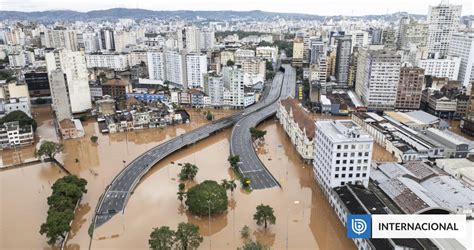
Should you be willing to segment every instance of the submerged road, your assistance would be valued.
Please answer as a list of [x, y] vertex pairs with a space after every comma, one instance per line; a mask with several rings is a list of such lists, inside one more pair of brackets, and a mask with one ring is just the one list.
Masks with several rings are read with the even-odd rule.
[[255, 127], [264, 120], [274, 115], [277, 111], [279, 100], [290, 96], [294, 96], [296, 85], [296, 74], [294, 69], [288, 65], [282, 65], [285, 69], [284, 74], [278, 73], [274, 78], [282, 77], [283, 85], [280, 93], [272, 95], [272, 98], [267, 98], [266, 101], [270, 104], [264, 108], [250, 114], [239, 120], [234, 127], [232, 131], [230, 149], [232, 155], [236, 155], [240, 156], [239, 169], [243, 176], [250, 179], [250, 186], [254, 189], [261, 189], [274, 187], [280, 185], [279, 183], [260, 160], [253, 146], [253, 142], [249, 131], [251, 127]]
[[139, 181], [153, 166], [166, 157], [184, 147], [195, 143], [210, 136], [212, 134], [223, 129], [230, 127], [243, 118], [274, 103], [279, 97], [282, 90], [283, 73], [278, 72], [273, 80], [269, 91], [264, 94], [263, 100], [243, 110], [232, 115], [215, 121], [169, 140], [147, 151], [133, 160], [117, 175], [107, 187], [104, 193], [101, 197], [96, 208], [95, 221], [95, 227], [102, 225], [113, 217], [116, 213], [123, 212], [128, 201], [129, 197]]

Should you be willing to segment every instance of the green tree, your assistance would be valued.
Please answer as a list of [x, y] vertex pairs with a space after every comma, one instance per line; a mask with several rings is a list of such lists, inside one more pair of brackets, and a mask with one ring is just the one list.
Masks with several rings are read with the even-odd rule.
[[18, 121], [20, 127], [28, 126], [32, 126], [34, 132], [35, 130], [36, 132], [37, 125], [36, 121], [30, 117], [25, 113], [22, 111], [18, 110], [9, 113], [2, 118], [0, 120], [0, 124], [1, 124], [9, 122]]
[[266, 135], [267, 132], [263, 130], [260, 130], [254, 127], [251, 127], [250, 129], [251, 137], [253, 141], [258, 140], [263, 140], [265, 135]]
[[231, 191], [232, 194], [233, 192], [237, 187], [237, 185], [235, 181], [235, 180], [230, 180], [228, 183], [230, 191]]
[[189, 180], [193, 180], [197, 174], [197, 173], [199, 169], [196, 165], [189, 163], [185, 163], [185, 164], [182, 168], [178, 176], [179, 177], [181, 181]]
[[241, 236], [244, 240], [248, 240], [251, 234], [251, 230], [247, 225], [243, 225], [245, 226], [240, 230]]
[[274, 215], [274, 211], [273, 208], [268, 205], [265, 205], [261, 204], [256, 207], [256, 211], [257, 210], [253, 217], [254, 217], [254, 220], [256, 220], [257, 225], [262, 225], [263, 223], [266, 229], [267, 227], [267, 223], [274, 224], [275, 224], [276, 218]]
[[63, 240], [67, 232], [70, 231], [70, 223], [74, 218], [74, 210], [77, 203], [83, 194], [87, 192], [86, 188], [87, 182], [86, 180], [73, 175], [69, 175], [59, 179], [52, 185], [52, 194], [48, 198], [47, 202], [49, 206], [46, 222], [41, 225], [40, 230], [40, 234], [46, 234], [46, 236], [50, 245], [54, 245]]
[[231, 60], [230, 59], [226, 62], [226, 66], [234, 66], [235, 63]]
[[229, 190], [230, 188], [230, 184], [228, 180], [227, 179], [223, 179], [221, 182], [221, 186], [226, 190]]
[[179, 191], [184, 191], [185, 189], [185, 184], [183, 183], [179, 183], [178, 187]]
[[175, 235], [175, 239], [179, 249], [187, 250], [188, 249], [197, 249], [202, 242], [203, 241], [203, 237], [199, 235], [199, 227], [196, 225], [189, 223], [180, 223], [177, 230]]
[[46, 102], [46, 99], [40, 97], [36, 99], [35, 102], [37, 104], [46, 104], [47, 100]]
[[177, 192], [177, 197], [180, 202], [183, 203], [184, 198], [185, 198], [187, 193], [185, 191], [181, 191], [181, 190]]
[[41, 144], [39, 149], [35, 152], [35, 156], [39, 158], [44, 156], [52, 160], [56, 154], [57, 154], [63, 151], [64, 147], [63, 144], [58, 143], [50, 141], [43, 141]]
[[260, 242], [251, 240], [247, 242], [240, 248], [237, 249], [240, 250], [264, 250], [269, 249], [269, 248], [261, 244]]
[[87, 186], [87, 181], [74, 175], [69, 175], [59, 179], [53, 184], [52, 188], [53, 192], [52, 191], [52, 196], [63, 196], [68, 197], [74, 200], [73, 205], [74, 203], [74, 206], [78, 199], [79, 200], [83, 193], [87, 193], [86, 184]]
[[212, 121], [214, 117], [210, 111], [207, 111], [206, 119], [209, 121]]
[[233, 156], [229, 156], [228, 159], [227, 159], [230, 164], [232, 168], [236, 168], [237, 167], [239, 162], [240, 162], [240, 158], [239, 155], [235, 155]]
[[210, 205], [210, 213], [213, 214], [221, 213], [227, 210], [228, 202], [226, 191], [224, 188], [215, 181], [207, 180], [189, 189], [187, 193], [185, 203], [191, 213], [195, 215], [202, 216], [208, 215], [209, 211], [209, 203]]
[[151, 249], [158, 250], [171, 250], [175, 242], [174, 238], [176, 233], [168, 227], [167, 226], [163, 226], [159, 228], [154, 228], [151, 234], [150, 233], [149, 245]]
[[74, 218], [74, 213], [72, 210], [60, 211], [53, 210], [53, 212], [48, 212], [47, 221], [41, 225], [40, 230], [40, 234], [45, 234], [48, 239], [48, 244], [55, 246], [59, 241], [64, 240], [66, 234], [71, 228], [69, 224]]
[[98, 139], [98, 137], [94, 135], [90, 137], [90, 139], [93, 143], [97, 143]]

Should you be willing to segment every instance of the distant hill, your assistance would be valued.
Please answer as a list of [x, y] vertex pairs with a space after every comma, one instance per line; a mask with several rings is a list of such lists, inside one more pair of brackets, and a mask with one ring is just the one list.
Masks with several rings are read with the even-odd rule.
[[[31, 12], [11, 11], [0, 11], [0, 20], [22, 20], [46, 22], [63, 21], [94, 20], [109, 20], [121, 18], [131, 18], [135, 19], [156, 18], [162, 19], [177, 18], [188, 20], [195, 20], [198, 18], [210, 20], [228, 20], [234, 18], [246, 18], [260, 20], [265, 20], [277, 18], [317, 20], [331, 19], [335, 20], [339, 20], [344, 18], [349, 19], [382, 19], [388, 21], [397, 21], [400, 16], [408, 14], [401, 12], [384, 15], [378, 15], [356, 16], [352, 17], [348, 16], [324, 16], [307, 14], [267, 12], [258, 10], [248, 11], [192, 11], [188, 10], [170, 11], [157, 11], [142, 9], [115, 8], [106, 10], [97, 10], [85, 12], [81, 12], [66, 10], [58, 10]], [[410, 15], [419, 18], [425, 17], [422, 15]]]

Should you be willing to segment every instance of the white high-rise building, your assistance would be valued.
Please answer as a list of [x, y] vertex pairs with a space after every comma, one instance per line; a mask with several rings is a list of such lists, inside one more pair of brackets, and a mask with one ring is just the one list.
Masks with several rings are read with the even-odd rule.
[[224, 85], [224, 81], [222, 76], [211, 76], [208, 79], [207, 95], [210, 97], [211, 103], [210, 105], [214, 107], [220, 107], [224, 105], [224, 89], [225, 89]]
[[215, 44], [215, 35], [214, 31], [202, 31], [200, 35], [201, 35], [201, 39], [200, 44], [202, 50], [208, 50], [213, 48]]
[[188, 52], [200, 52], [201, 48], [201, 34], [200, 30], [193, 26], [189, 27], [185, 27], [185, 43], [186, 47], [185, 47]]
[[129, 54], [109, 53], [95, 53], [91, 54], [86, 54], [86, 63], [88, 68], [105, 68], [112, 69], [118, 71], [124, 71], [130, 68], [129, 58]]
[[[183, 85], [186, 83], [185, 79], [186, 77], [185, 70], [185, 60], [184, 62], [185, 55], [182, 54], [176, 51], [167, 51], [163, 54], [165, 54], [165, 79], [175, 84]], [[183, 86], [186, 87], [188, 86]]]
[[51, 71], [49, 75], [50, 88], [51, 92], [52, 102], [52, 107], [55, 112], [56, 118], [59, 122], [65, 119], [71, 119], [72, 116], [71, 111], [70, 98], [66, 81], [66, 78], [63, 71], [60, 69], [56, 69]]
[[76, 51], [68, 51], [60, 49], [46, 54], [46, 62], [48, 75], [57, 69], [61, 69], [66, 75], [66, 81], [70, 98], [69, 100], [72, 113], [79, 113], [84, 112], [92, 108], [90, 91], [89, 87], [88, 74], [84, 52]]
[[360, 50], [357, 67], [356, 88], [356, 93], [370, 110], [393, 110], [395, 105], [401, 64], [401, 56], [395, 52], [390, 50], [372, 50], [369, 48], [364, 48]]
[[351, 48], [351, 52], [353, 51], [352, 47], [363, 47], [368, 45], [369, 43], [369, 32], [361, 30], [352, 30], [354, 31], [350, 31], [351, 40], [351, 44], [348, 46], [352, 46]]
[[47, 30], [44, 34], [44, 42], [43, 46], [50, 48], [64, 48], [68, 50], [71, 50], [76, 51], [78, 48], [76, 31], [72, 30]]
[[80, 34], [81, 36], [81, 47], [85, 49], [83, 50], [87, 53], [92, 53], [98, 51], [100, 47], [99, 43], [99, 39], [96, 33], [88, 32], [90, 33], [84, 33]]
[[462, 5], [455, 5], [441, 4], [436, 6], [430, 6], [428, 14], [428, 48], [429, 52], [434, 53], [439, 53], [440, 56], [443, 57], [447, 55], [451, 40], [452, 34], [457, 31], [459, 25], [462, 7]]
[[373, 140], [364, 130], [351, 120], [335, 120], [331, 121], [315, 121], [316, 131], [314, 139], [314, 150], [313, 171], [317, 181], [329, 197], [333, 188], [347, 184], [354, 184], [358, 183], [367, 187], [369, 183], [369, 178], [372, 154]]
[[206, 73], [207, 75], [207, 59], [205, 55], [195, 54], [189, 54], [187, 55], [186, 56], [186, 83], [188, 88], [204, 88], [204, 77]]
[[470, 81], [474, 81], [474, 32], [465, 32], [463, 33], [457, 33], [453, 34], [448, 54], [450, 56], [455, 56], [460, 58], [460, 64], [459, 71], [457, 79], [465, 86], [469, 85]]
[[436, 58], [430, 59], [423, 59], [419, 60], [419, 67], [425, 69], [425, 75], [429, 75], [439, 77], [447, 77], [451, 80], [457, 80], [458, 77], [461, 60], [459, 57], [450, 57], [443, 59]]
[[244, 74], [242, 70], [235, 66], [233, 67], [223, 67], [222, 73], [223, 75], [224, 85], [228, 91], [224, 91], [224, 103], [235, 108], [244, 108], [244, 95], [245, 97], [244, 88]]
[[149, 78], [153, 80], [164, 80], [166, 79], [165, 74], [165, 56], [163, 52], [159, 51], [148, 51], [147, 54], [147, 64], [148, 68]]

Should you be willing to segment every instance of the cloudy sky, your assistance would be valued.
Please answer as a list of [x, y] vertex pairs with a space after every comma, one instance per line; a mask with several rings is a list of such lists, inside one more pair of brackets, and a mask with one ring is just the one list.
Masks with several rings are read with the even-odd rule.
[[[121, 7], [126, 8], [139, 8], [155, 10], [259, 10], [279, 12], [286, 12], [303, 13], [325, 15], [358, 15], [391, 13], [399, 11], [406, 11], [410, 13], [421, 14], [426, 14], [429, 5], [436, 5], [440, 3], [440, 0], [234, 0], [230, 1], [222, 0], [0, 0], [0, 10], [32, 11], [53, 10], [62, 10], [67, 9], [79, 11], [87, 11], [91, 10], [115, 8]], [[474, 3], [472, 0], [450, 0], [450, 4], [459, 4], [463, 5], [463, 15], [473, 15]]]

